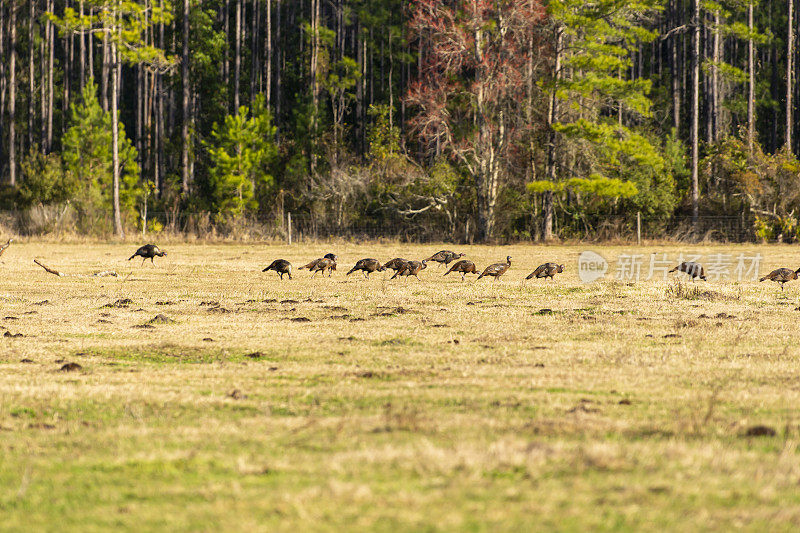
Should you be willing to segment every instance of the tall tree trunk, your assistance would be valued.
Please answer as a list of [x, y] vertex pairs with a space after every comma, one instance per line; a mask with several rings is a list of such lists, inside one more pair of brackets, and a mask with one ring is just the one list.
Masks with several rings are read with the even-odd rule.
[[[147, 172], [146, 165], [143, 164], [145, 160], [143, 146], [143, 123], [144, 111], [146, 103], [144, 72], [143, 65], [139, 64], [134, 66], [135, 78], [135, 117], [134, 140], [137, 153], [138, 161], [145, 173]], [[145, 8], [148, 8], [147, 0], [144, 0], [145, 4]]]
[[[48, 153], [52, 150], [53, 138], [53, 121], [54, 99], [54, 39], [55, 29], [52, 22], [48, 19], [46, 23], [47, 31], [48, 49], [48, 66], [47, 89], [47, 119], [46, 142], [46, 150]], [[53, 0], [48, 0], [48, 11], [53, 12], [54, 7]]]
[[[155, 192], [156, 196], [160, 196], [163, 188], [163, 176], [165, 172], [164, 166], [165, 162], [163, 149], [165, 108], [164, 107], [164, 97], [163, 76], [160, 72], [156, 74], [156, 94], [155, 131], [155, 151], [154, 180]], [[160, 21], [158, 31], [158, 45], [161, 50], [165, 50], [164, 27], [164, 23]], [[159, 7], [163, 9], [163, 0], [159, 0]]]
[[[64, 54], [65, 56], [63, 82], [63, 96], [61, 106], [61, 126], [60, 137], [62, 137], [66, 130], [66, 119], [70, 101], [72, 85], [74, 64], [74, 34], [71, 32], [64, 36]], [[69, 4], [74, 0], [66, 0], [67, 7], [74, 7]]]
[[[86, 38], [83, 33], [78, 33], [79, 43], [79, 72], [80, 90], [82, 91], [84, 87], [85, 83], [85, 63], [86, 59], [85, 54], [85, 40]], [[79, 0], [79, 14], [82, 19], [84, 12], [84, 0]]]
[[[528, 59], [526, 67], [526, 98], [525, 115], [526, 125], [529, 131], [533, 131], [534, 123], [533, 119], [534, 97], [534, 50], [534, 36], [532, 32], [528, 39]], [[534, 180], [536, 172], [535, 163], [535, 143], [533, 135], [530, 135], [528, 142], [528, 152], [527, 157], [528, 163], [525, 170], [525, 178], [527, 182]]]
[[691, 134], [692, 146], [692, 164], [691, 168], [692, 178], [692, 224], [696, 230], [699, 216], [699, 190], [698, 175], [699, 153], [699, 114], [700, 108], [699, 104], [700, 82], [700, 33], [701, 29], [700, 8], [700, 0], [694, 0], [694, 12], [693, 21], [694, 25], [693, 66], [693, 78], [692, 82], [693, 86], [692, 103], [692, 130]]
[[251, 73], [249, 101], [251, 105], [255, 98], [256, 91], [259, 91], [258, 85], [259, 85], [260, 70], [258, 38], [260, 27], [261, 11], [260, 4], [260, 0], [254, 0], [252, 14], [253, 21], [251, 27]]
[[[89, 78], [91, 78], [93, 83], [97, 84], [96, 83], [94, 60], [94, 40], [92, 35], [88, 34], [86, 37], [87, 45], [87, 51], [88, 59], [87, 57], [88, 72]], [[94, 16], [94, 9], [90, 7], [89, 14], [90, 18]]]
[[[312, 138], [316, 138], [316, 132], [318, 119], [319, 107], [318, 64], [320, 43], [319, 38], [320, 6], [321, 0], [311, 0], [312, 11], [311, 16], [312, 22], [311, 26], [312, 36], [312, 48], [311, 55], [310, 76], [312, 96], [312, 111], [311, 130]], [[316, 152], [311, 145], [310, 164], [310, 170], [313, 175], [316, 170]]]
[[109, 68], [108, 37], [106, 33], [104, 32], [102, 40], [102, 56], [101, 79], [101, 101], [104, 112], [109, 110], [108, 102], [108, 84]]
[[183, 0], [182, 54], [181, 59], [182, 63], [181, 67], [182, 75], [182, 113], [183, 117], [182, 130], [182, 194], [184, 198], [188, 195], [191, 176], [190, 175], [189, 153], [190, 149], [189, 124], [190, 122], [190, 109], [189, 105], [190, 93], [189, 66], [189, 17], [190, 11], [189, 0]]
[[366, 152], [366, 116], [364, 102], [366, 90], [366, 66], [367, 44], [364, 33], [363, 28], [359, 25], [356, 30], [356, 43], [357, 49], [356, 56], [359, 67], [360, 76], [356, 83], [356, 119], [358, 123], [358, 136], [359, 148], [362, 154]]
[[229, 44], [230, 40], [230, 0], [225, 0], [223, 14], [223, 31], [225, 43], [224, 50], [224, 59], [221, 68], [226, 87], [229, 87], [230, 79], [230, 48]]
[[[554, 84], [550, 97], [547, 121], [548, 125], [548, 139], [546, 169], [547, 180], [555, 182], [557, 178], [556, 163], [556, 147], [557, 137], [553, 125], [557, 122], [558, 114], [557, 86], [561, 75], [562, 31], [560, 27], [555, 29], [555, 50], [553, 78]], [[542, 234], [545, 241], [553, 240], [554, 197], [552, 191], [546, 191], [543, 196], [543, 227]]]
[[720, 11], [718, 8], [714, 14], [714, 26], [713, 31], [712, 54], [713, 62], [711, 74], [711, 94], [710, 111], [707, 123], [708, 125], [708, 142], [712, 143], [717, 140], [719, 133], [719, 126], [720, 122], [719, 118], [720, 108], [719, 104], [720, 100], [719, 72], [720, 56], [720, 32], [721, 20]]
[[748, 28], [750, 36], [748, 40], [748, 79], [747, 118], [747, 122], [748, 134], [747, 138], [749, 151], [752, 151], [755, 137], [755, 114], [754, 110], [755, 102], [755, 61], [754, 40], [752, 36], [754, 29], [754, 21], [753, 17], [754, 13], [753, 3], [751, 0], [748, 4]]
[[275, 8], [276, 12], [275, 37], [277, 55], [275, 59], [275, 93], [274, 97], [275, 103], [275, 125], [280, 124], [282, 107], [282, 83], [283, 63], [285, 55], [285, 48], [281, 40], [282, 34], [282, 27], [281, 23], [282, 13], [282, 0], [275, 0], [276, 6]]
[[236, 11], [234, 33], [235, 45], [234, 68], [234, 84], [233, 107], [233, 113], [237, 113], [239, 106], [241, 58], [242, 22], [242, 0], [236, 0]]
[[272, 65], [273, 61], [272, 54], [272, 0], [266, 0], [265, 41], [265, 48], [263, 61], [266, 68], [264, 89], [267, 108], [271, 110], [272, 98]]
[[[682, 37], [677, 33], [672, 36], [671, 43], [671, 77], [673, 108], [673, 126], [676, 136], [680, 136], [680, 129], [681, 123], [680, 119], [681, 113], [681, 79], [679, 65], [679, 39]], [[679, 0], [672, 0], [672, 6], [673, 24], [676, 28], [680, 24], [681, 20], [679, 9]]]
[[8, 105], [9, 129], [9, 182], [12, 187], [16, 185], [17, 180], [16, 173], [16, 167], [17, 163], [16, 156], [16, 67], [17, 46], [16, 19], [17, 0], [11, 0], [10, 5], [9, 36], [10, 57], [9, 60], [9, 100]]
[[112, 143], [113, 188], [113, 210], [115, 234], [119, 237], [124, 238], [124, 232], [121, 221], [120, 198], [120, 172], [119, 147], [118, 85], [120, 62], [118, 57], [116, 44], [112, 41], [110, 45], [110, 58], [113, 62], [111, 66], [112, 71], [110, 103], [111, 103]]
[[135, 106], [136, 115], [134, 135], [135, 137], [135, 144], [138, 154], [140, 165], [143, 160], [143, 148], [142, 144], [143, 138], [143, 121], [145, 103], [144, 78], [143, 66], [138, 64], [135, 68], [136, 76], [136, 101]]
[[47, 47], [49, 40], [47, 36], [47, 24], [40, 25], [40, 32], [43, 36], [40, 40], [40, 80], [39, 87], [40, 109], [40, 148], [43, 153], [47, 153], [47, 76], [48, 72], [47, 67], [48, 63], [47, 56]]
[[32, 147], [34, 143], [35, 111], [35, 61], [34, 30], [35, 10], [36, 2], [33, 0], [29, 0], [28, 39], [28, 75], [29, 77], [27, 101], [28, 99], [28, 148]]
[[5, 23], [6, 25], [5, 14], [6, 8], [5, 4], [0, 4], [0, 178], [4, 175], [5, 132], [5, 124], [6, 94], [7, 86], [5, 62], [2, 58], [5, 58]]
[[[772, 60], [769, 64], [771, 67], [770, 90], [771, 96], [774, 101], [778, 102], [782, 96], [779, 89], [780, 77], [778, 66], [779, 53], [775, 38], [771, 42]], [[771, 109], [772, 120], [770, 122], [770, 151], [776, 151], [780, 145], [778, 139], [778, 134], [780, 119], [779, 112], [774, 106]], [[775, 20], [772, 9], [774, 7], [772, 1], [770, 1], [770, 14], [771, 14], [769, 27], [773, 26], [772, 21]]]
[[792, 151], [793, 106], [792, 102], [793, 92], [793, 66], [794, 44], [794, 33], [793, 14], [794, 0], [788, 0], [787, 48], [786, 104], [786, 130], [785, 145], [788, 151]]

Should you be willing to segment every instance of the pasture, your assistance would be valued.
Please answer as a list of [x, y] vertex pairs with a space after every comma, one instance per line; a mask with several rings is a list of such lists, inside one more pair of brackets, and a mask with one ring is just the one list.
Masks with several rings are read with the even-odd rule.
[[[762, 254], [761, 276], [780, 266], [800, 267], [796, 248], [782, 245], [480, 246], [369, 244], [258, 245], [161, 243], [169, 255], [144, 265], [127, 259], [137, 245], [22, 242], [6, 250], [0, 265], [0, 530], [171, 530], [347, 531], [696, 530], [701, 529], [796, 530], [800, 525], [800, 342], [800, 282], [788, 283], [783, 295], [776, 284], [730, 279], [692, 284], [681, 273], [664, 280], [616, 281], [611, 268], [606, 279], [585, 285], [576, 274], [578, 253], [589, 248], [610, 259], [624, 253]], [[344, 275], [362, 257], [422, 259], [444, 247], [464, 252], [481, 267], [513, 256], [511, 269], [498, 281], [450, 274], [434, 263], [415, 278], [388, 280], [390, 272]], [[337, 273], [313, 279], [297, 267], [332, 250], [340, 256]], [[114, 268], [120, 278], [55, 277], [33, 264], [34, 257], [71, 275]], [[521, 280], [539, 264], [553, 260], [567, 266], [554, 280]], [[280, 256], [295, 264], [292, 282], [260, 270]], [[61, 372], [62, 365], [75, 362], [80, 369]]]

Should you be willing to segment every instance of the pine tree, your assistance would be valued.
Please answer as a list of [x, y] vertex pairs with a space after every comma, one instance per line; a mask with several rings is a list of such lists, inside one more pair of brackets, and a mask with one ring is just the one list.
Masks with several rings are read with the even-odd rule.
[[258, 199], [266, 194], [275, 182], [270, 172], [270, 166], [278, 153], [272, 139], [276, 131], [271, 122], [271, 115], [266, 106], [263, 95], [258, 95], [250, 109], [245, 106], [240, 107], [237, 114], [227, 116], [222, 124], [215, 124], [211, 134], [211, 140], [206, 144], [211, 165], [209, 183], [213, 209], [222, 219], [241, 215], [246, 210], [252, 211], [258, 208]]
[[[92, 215], [96, 210], [113, 211], [115, 202], [113, 169], [114, 163], [112, 126], [113, 120], [110, 112], [103, 111], [97, 97], [97, 87], [90, 77], [82, 92], [80, 103], [72, 103], [70, 124], [63, 138], [63, 156], [65, 171], [71, 174], [78, 185], [79, 195], [75, 202], [82, 215]], [[125, 134], [124, 126], [120, 123], [118, 152], [120, 173], [119, 202], [122, 213], [129, 213], [133, 207], [140, 192], [139, 185], [139, 169], [136, 149]]]
[[153, 25], [171, 20], [171, 6], [165, 1], [162, 6], [146, 7], [134, 0], [95, 0], [89, 3], [97, 8], [95, 16], [79, 16], [71, 6], [65, 9], [63, 19], [49, 13], [49, 19], [59, 25], [64, 32], [75, 33], [89, 33], [96, 36], [100, 35], [110, 46], [109, 54], [112, 80], [110, 101], [111, 115], [113, 174], [113, 206], [115, 233], [119, 236], [125, 236], [122, 224], [120, 198], [121, 177], [120, 156], [120, 124], [118, 110], [119, 99], [118, 88], [122, 64], [145, 65], [154, 70], [165, 72], [171, 71], [174, 65], [174, 59], [167, 57], [163, 51], [147, 43], [145, 36], [146, 31], [151, 31]]
[[[664, 171], [664, 161], [659, 151], [641, 131], [637, 125], [651, 116], [650, 80], [620, 77], [620, 73], [632, 69], [631, 52], [642, 43], [654, 39], [655, 35], [637, 23], [641, 16], [654, 10], [656, 2], [631, 3], [620, 0], [605, 0], [589, 4], [579, 0], [552, 0], [547, 7], [556, 35], [553, 68], [549, 79], [544, 85], [551, 95], [548, 125], [551, 129], [548, 160], [547, 179], [531, 182], [528, 187], [531, 192], [545, 194], [545, 215], [543, 233], [546, 239], [552, 232], [552, 218], [548, 216], [548, 198], [568, 190], [575, 194], [610, 198], [631, 197], [638, 193], [633, 177]], [[566, 151], [571, 154], [571, 163], [567, 163]]]

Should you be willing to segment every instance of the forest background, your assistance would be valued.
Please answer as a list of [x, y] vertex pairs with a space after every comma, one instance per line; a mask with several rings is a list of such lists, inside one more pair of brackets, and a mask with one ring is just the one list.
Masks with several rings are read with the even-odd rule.
[[800, 20], [793, 1], [605, 0], [590, 3], [568, 0], [5, 0], [0, 7], [0, 205], [7, 230], [26, 235], [70, 232], [102, 237], [135, 232], [282, 238], [288, 231], [290, 213], [295, 231], [305, 235], [391, 237], [412, 240], [486, 241], [625, 238], [636, 234], [637, 218], [646, 237], [793, 242], [800, 238], [800, 139], [794, 133], [798, 95], [796, 33]]

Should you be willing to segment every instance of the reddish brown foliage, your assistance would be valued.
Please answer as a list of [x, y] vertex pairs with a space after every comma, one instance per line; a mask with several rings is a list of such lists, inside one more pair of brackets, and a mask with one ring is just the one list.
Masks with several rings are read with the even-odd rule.
[[407, 102], [419, 111], [409, 123], [428, 148], [440, 147], [464, 165], [475, 179], [479, 218], [479, 238], [489, 238], [492, 232], [498, 178], [504, 169], [503, 163], [515, 141], [525, 135], [532, 124], [529, 118], [525, 119], [530, 93], [529, 79], [536, 76], [541, 65], [536, 37], [543, 25], [545, 14], [542, 4], [535, 0], [415, 0], [412, 4], [411, 33], [417, 40], [421, 57], [420, 77], [412, 83], [407, 94]]

